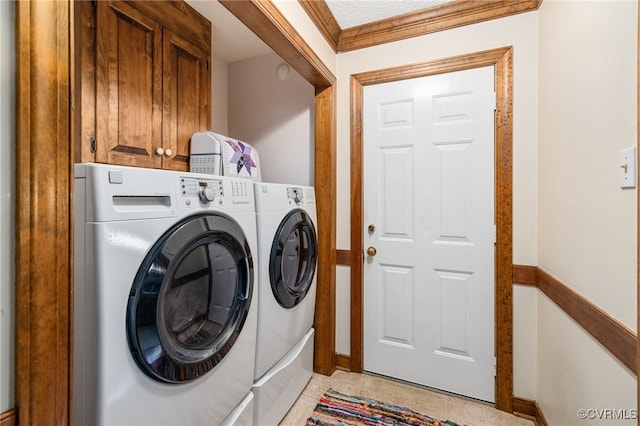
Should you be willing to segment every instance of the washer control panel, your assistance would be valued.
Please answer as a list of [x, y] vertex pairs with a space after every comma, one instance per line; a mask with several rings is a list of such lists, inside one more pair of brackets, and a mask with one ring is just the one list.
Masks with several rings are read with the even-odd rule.
[[296, 187], [287, 187], [287, 197], [291, 205], [292, 200], [296, 205], [302, 203], [304, 199], [304, 192], [302, 188]]
[[181, 195], [184, 197], [197, 197], [203, 204], [207, 204], [224, 195], [223, 184], [220, 180], [201, 179], [182, 177], [180, 179], [180, 185]]

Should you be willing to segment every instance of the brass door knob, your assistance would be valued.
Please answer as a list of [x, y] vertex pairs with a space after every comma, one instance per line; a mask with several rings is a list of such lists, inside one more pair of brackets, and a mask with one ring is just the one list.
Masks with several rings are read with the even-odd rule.
[[376, 255], [377, 251], [375, 247], [371, 246], [369, 247], [368, 247], [366, 251], [368, 256], [372, 257]]

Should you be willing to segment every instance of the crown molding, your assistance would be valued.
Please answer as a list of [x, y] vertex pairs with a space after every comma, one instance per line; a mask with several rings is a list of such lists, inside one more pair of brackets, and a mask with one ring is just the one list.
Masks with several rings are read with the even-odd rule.
[[496, 0], [487, 2], [486, 0], [460, 0], [423, 10], [342, 30], [333, 16], [325, 1], [313, 0], [299, 0], [300, 4], [336, 53], [345, 52], [427, 34], [535, 10], [539, 8], [543, 0]]

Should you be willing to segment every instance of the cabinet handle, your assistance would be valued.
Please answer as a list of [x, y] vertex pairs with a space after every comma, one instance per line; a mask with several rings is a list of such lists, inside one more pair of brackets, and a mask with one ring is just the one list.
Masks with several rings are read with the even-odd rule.
[[172, 155], [172, 150], [168, 148], [169, 149], [164, 150], [166, 151], [164, 152], [167, 157], [171, 157]]
[[162, 155], [163, 155], [165, 151], [164, 150], [162, 147], [158, 147], [156, 150], [156, 154], [161, 156]]

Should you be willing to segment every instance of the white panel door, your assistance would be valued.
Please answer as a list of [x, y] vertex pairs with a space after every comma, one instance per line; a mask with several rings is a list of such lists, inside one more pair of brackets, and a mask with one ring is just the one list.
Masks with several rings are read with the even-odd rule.
[[494, 284], [495, 221], [494, 216], [494, 68], [486, 67], [476, 69], [368, 86], [364, 88], [363, 130], [364, 134], [364, 370], [488, 401], [494, 403]]

